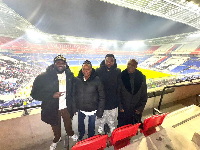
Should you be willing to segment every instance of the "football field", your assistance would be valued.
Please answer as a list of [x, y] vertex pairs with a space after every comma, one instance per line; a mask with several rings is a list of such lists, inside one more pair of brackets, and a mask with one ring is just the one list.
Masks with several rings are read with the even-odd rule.
[[[146, 77], [146, 79], [155, 78], [159, 78], [172, 76], [169, 74], [164, 73], [151, 70], [139, 68], [136, 69], [140, 70]], [[82, 66], [70, 66], [71, 71], [73, 72], [75, 76], [77, 76]], [[125, 70], [127, 66], [125, 65], [118, 65], [118, 68], [122, 69], [121, 70], [121, 71]], [[93, 66], [94, 69], [98, 68], [100, 66]]]

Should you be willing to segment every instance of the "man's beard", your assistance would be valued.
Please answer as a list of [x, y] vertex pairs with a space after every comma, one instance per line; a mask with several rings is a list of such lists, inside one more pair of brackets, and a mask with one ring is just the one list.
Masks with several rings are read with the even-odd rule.
[[66, 70], [64, 69], [61, 71], [57, 69], [59, 68], [56, 68], [57, 73], [61, 73], [60, 74], [64, 72]]
[[109, 69], [106, 65], [106, 69], [109, 70], [109, 71], [114, 69], [114, 65], [112, 65]]

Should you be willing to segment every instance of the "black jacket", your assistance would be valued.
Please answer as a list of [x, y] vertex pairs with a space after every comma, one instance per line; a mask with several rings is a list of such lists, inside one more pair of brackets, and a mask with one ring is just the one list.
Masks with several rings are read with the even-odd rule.
[[101, 118], [103, 114], [105, 105], [105, 97], [103, 85], [100, 80], [98, 76], [97, 77], [94, 69], [92, 69], [92, 72], [90, 77], [85, 81], [83, 79], [84, 74], [83, 76], [82, 70], [80, 70], [75, 86], [76, 92], [75, 96], [76, 104], [77, 109], [80, 110], [84, 111], [89, 112], [96, 110], [97, 110], [96, 115]]
[[[42, 108], [41, 115], [41, 119], [48, 124], [53, 125], [58, 125], [58, 116], [59, 102], [59, 98], [55, 99], [53, 96], [55, 92], [59, 92], [59, 83], [56, 70], [55, 71], [54, 65], [50, 65], [46, 70], [47, 71], [37, 76], [33, 84], [33, 87], [31, 92], [31, 96], [35, 99], [41, 101], [42, 101], [41, 110]], [[65, 69], [66, 77], [66, 102], [67, 108], [72, 119], [74, 112], [73, 108], [76, 106], [73, 106], [73, 102], [74, 86], [75, 78], [73, 74], [67, 66], [66, 71]]]
[[121, 81], [121, 70], [117, 68], [117, 65], [115, 61], [115, 63], [110, 70], [111, 71], [107, 71], [106, 65], [105, 64], [105, 60], [103, 60], [100, 65], [100, 68], [98, 68], [97, 67], [96, 72], [102, 82], [104, 86], [105, 92], [105, 110], [110, 110], [119, 107], [120, 102], [119, 91], [121, 87], [122, 82]]
[[121, 92], [122, 100], [121, 102], [124, 110], [127, 111], [137, 110], [141, 112], [142, 112], [146, 104], [147, 100], [147, 92], [146, 77], [140, 71], [136, 69], [135, 73], [134, 84], [134, 92], [132, 95], [131, 88], [130, 78], [127, 69], [125, 69], [121, 74], [121, 78], [124, 86], [122, 88]]

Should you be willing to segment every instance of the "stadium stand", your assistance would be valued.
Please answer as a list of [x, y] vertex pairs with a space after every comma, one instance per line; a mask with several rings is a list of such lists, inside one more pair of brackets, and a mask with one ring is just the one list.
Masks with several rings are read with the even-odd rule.
[[194, 51], [196, 50], [194, 49], [197, 49], [199, 45], [199, 43], [191, 43], [193, 44], [189, 43], [188, 44], [184, 44], [179, 47], [174, 51], [173, 50], [172, 54], [189, 54], [193, 52]]
[[[59, 41], [59, 35], [53, 36], [55, 40], [48, 40], [37, 42], [32, 41], [26, 37], [23, 37], [25, 31], [24, 27], [29, 27], [35, 29], [30, 23], [15, 13], [14, 11], [6, 9], [7, 6], [0, 1], [0, 5], [7, 14], [6, 19], [10, 16], [9, 24], [7, 23], [5, 27], [1, 29], [0, 44], [0, 97], [11, 94], [17, 97], [5, 101], [1, 99], [0, 104], [0, 108], [1, 112], [14, 109], [18, 107], [22, 108], [41, 105], [41, 101], [33, 100], [29, 95], [24, 93], [27, 87], [31, 89], [29, 85], [37, 75], [44, 71], [47, 66], [53, 63], [53, 58], [58, 54], [63, 54], [67, 59], [69, 66], [81, 66], [84, 60], [89, 59], [93, 65], [99, 66], [99, 65], [107, 53], [112, 53], [115, 55], [118, 64], [126, 66], [128, 60], [132, 58], [136, 59], [138, 62], [140, 67], [149, 68], [153, 70], [155, 69], [160, 72], [165, 71], [173, 75], [175, 73], [182, 75], [180, 79], [182, 81], [192, 81], [196, 76], [192, 74], [196, 72], [198, 77], [200, 71], [199, 66], [200, 68], [200, 48], [198, 42], [191, 42], [173, 41], [177, 37], [171, 37], [165, 40], [160, 39], [161, 42], [152, 40], [152, 44], [147, 45], [147, 47], [136, 51], [125, 49], [124, 50], [122, 45], [120, 48], [114, 49], [107, 48], [103, 46], [95, 47], [92, 44], [80, 43], [76, 41], [71, 43], [70, 41]], [[44, 141], [51, 132], [46, 132], [47, 127], [41, 127], [45, 124], [40, 124], [40, 117], [38, 114], [38, 122], [36, 119], [32, 119], [32, 123], [30, 118], [35, 116], [20, 117], [15, 120], [14, 119], [1, 122], [1, 131], [12, 136], [6, 137], [13, 139], [1, 143], [1, 146], [8, 144], [8, 145], [5, 149], [11, 145], [18, 146], [22, 146], [19, 143], [20, 139], [30, 148], [30, 142], [32, 142], [37, 146], [38, 142], [41, 147], [44, 143], [39, 143]], [[159, 78], [147, 80], [148, 90], [152, 88], [161, 87], [171, 84], [175, 84], [177, 82], [176, 77], [170, 77], [168, 78]], [[167, 102], [176, 101], [176, 96], [184, 98], [190, 94], [189, 88], [186, 92], [180, 92], [173, 97], [168, 96]], [[15, 126], [12, 131], [10, 129], [13, 125], [18, 124], [17, 119], [20, 119], [19, 123], [23, 122], [23, 126], [28, 124], [28, 128], [23, 128], [19, 133], [20, 126]], [[149, 104], [146, 106], [149, 108], [155, 104], [156, 100], [148, 100]], [[197, 95], [199, 91], [196, 87], [192, 92]], [[39, 136], [34, 136], [36, 129], [38, 133], [43, 133]], [[23, 139], [23, 133], [28, 133], [29, 136]], [[3, 12], [0, 15], [3, 26]], [[3, 127], [8, 127], [8, 131], [5, 131]], [[155, 98], [157, 92], [153, 91], [154, 96]], [[160, 142], [160, 137], [155, 141]], [[171, 43], [164, 43], [167, 41], [172, 41]], [[37, 139], [35, 144], [33, 139]], [[16, 96], [17, 92], [20, 97]], [[161, 5], [165, 7], [169, 5]], [[187, 74], [191, 74], [189, 78]], [[37, 124], [39, 128], [35, 128]], [[1, 138], [2, 142], [5, 138]], [[168, 149], [172, 149], [171, 147], [167, 147]], [[18, 26], [21, 30], [17, 29]], [[47, 142], [48, 147], [49, 149], [49, 144]], [[127, 3], [121, 3], [125, 5]]]
[[192, 55], [200, 55], [200, 45], [196, 50], [190, 53]]
[[169, 50], [173, 48], [174, 45], [172, 44], [165, 44], [167, 45], [163, 45], [158, 48], [158, 49], [153, 52], [154, 55], [159, 54], [166, 54]]
[[151, 54], [155, 52], [160, 46], [152, 46], [152, 47], [144, 52], [147, 54]]

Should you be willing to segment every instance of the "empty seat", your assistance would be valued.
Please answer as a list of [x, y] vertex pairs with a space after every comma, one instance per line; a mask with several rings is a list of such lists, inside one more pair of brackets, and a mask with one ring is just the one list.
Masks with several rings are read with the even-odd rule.
[[166, 116], [167, 115], [170, 113], [164, 113], [162, 114], [154, 115], [150, 117], [145, 119], [143, 125], [143, 129], [140, 130], [140, 132], [144, 134], [146, 136], [150, 135], [156, 132], [156, 127], [162, 124], [163, 121]]
[[95, 136], [88, 138], [77, 143], [72, 147], [72, 150], [101, 150], [105, 149], [107, 145], [107, 141], [108, 135], [95, 135]]
[[123, 126], [118, 128], [113, 131], [111, 137], [107, 138], [109, 139], [110, 146], [113, 145], [115, 150], [117, 150], [126, 146], [130, 144], [130, 139], [134, 136], [135, 136], [141, 123], [138, 123], [134, 125], [131, 124]]

